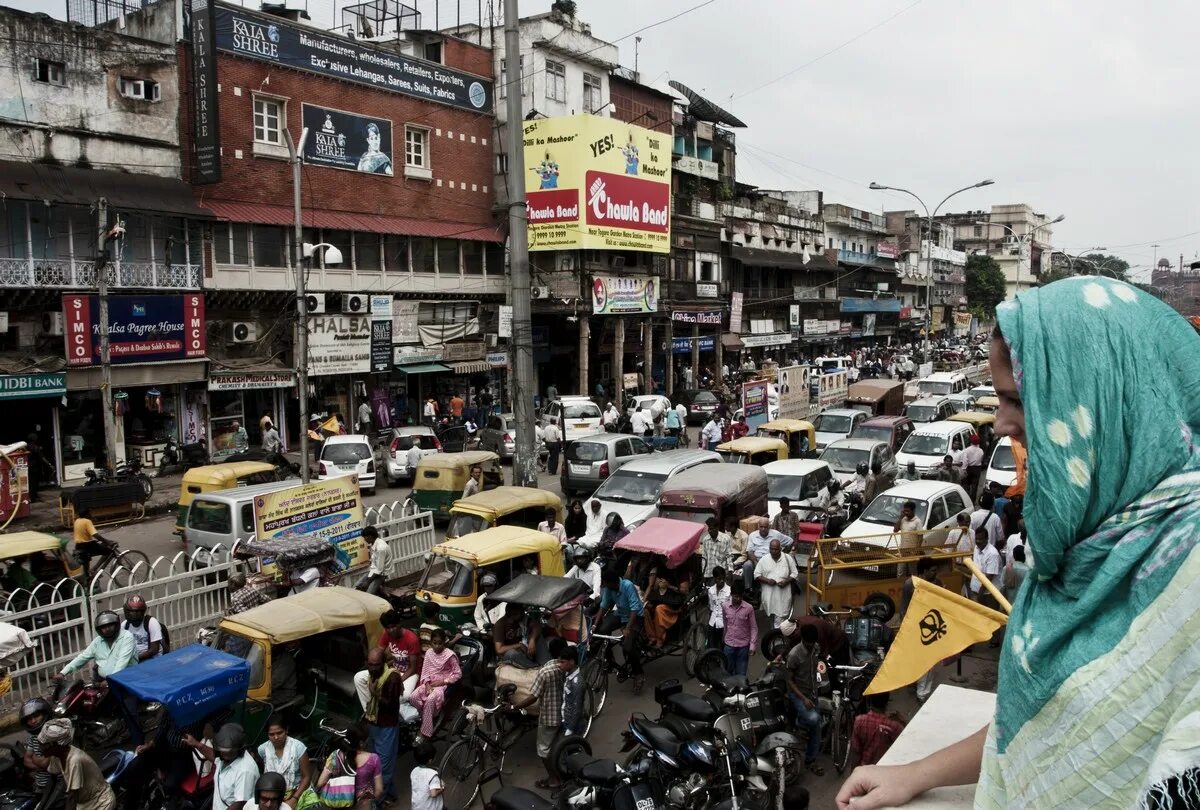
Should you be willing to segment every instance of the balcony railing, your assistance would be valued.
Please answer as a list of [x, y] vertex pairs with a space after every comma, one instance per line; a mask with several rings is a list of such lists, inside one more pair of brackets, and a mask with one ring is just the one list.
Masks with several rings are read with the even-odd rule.
[[[97, 285], [97, 274], [94, 262], [65, 259], [0, 258], [0, 288], [71, 288], [94, 289]], [[201, 266], [194, 264], [164, 264], [156, 262], [121, 262], [109, 264], [106, 272], [109, 286], [115, 289], [126, 288], [157, 289], [199, 289], [201, 285]]]
[[897, 267], [896, 260], [875, 254], [839, 249], [838, 252], [838, 260], [842, 262], [875, 267], [890, 270], [896, 270]]

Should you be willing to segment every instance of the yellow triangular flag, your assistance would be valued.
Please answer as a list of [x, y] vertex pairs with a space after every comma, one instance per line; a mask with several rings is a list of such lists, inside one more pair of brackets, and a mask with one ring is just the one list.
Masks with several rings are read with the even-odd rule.
[[332, 416], [320, 425], [320, 429], [334, 435], [340, 434], [340, 425], [336, 417], [337, 416]]
[[866, 690], [866, 694], [888, 692], [913, 683], [938, 663], [959, 653], [972, 644], [989, 640], [995, 631], [1006, 624], [1007, 616], [922, 579], [914, 577], [914, 593], [901, 626], [878, 672]]

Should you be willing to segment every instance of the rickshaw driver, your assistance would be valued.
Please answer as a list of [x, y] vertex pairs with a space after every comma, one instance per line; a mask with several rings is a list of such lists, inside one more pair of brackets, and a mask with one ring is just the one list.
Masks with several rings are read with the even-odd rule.
[[639, 631], [643, 622], [644, 607], [636, 585], [628, 579], [623, 578], [613, 567], [604, 569], [602, 580], [603, 586], [600, 611], [597, 616], [596, 633], [608, 635], [623, 627], [622, 648], [631, 673], [634, 677], [634, 694], [640, 694], [644, 681], [640, 651]]
[[515, 603], [508, 603], [503, 616], [493, 627], [493, 642], [498, 662], [510, 664], [519, 668], [528, 669], [537, 667], [536, 655], [541, 632], [540, 625], [535, 624], [529, 631], [527, 641], [522, 641], [525, 636], [526, 623], [523, 606]]

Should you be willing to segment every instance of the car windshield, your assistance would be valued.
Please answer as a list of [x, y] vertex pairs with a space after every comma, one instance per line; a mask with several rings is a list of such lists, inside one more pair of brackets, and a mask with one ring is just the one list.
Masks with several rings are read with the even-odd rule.
[[605, 460], [607, 456], [607, 446], [603, 444], [577, 441], [570, 444], [566, 451], [566, 460], [573, 462], [584, 462], [588, 463]]
[[355, 442], [351, 443], [324, 444], [321, 456], [322, 460], [338, 464], [355, 464], [359, 461], [370, 459], [372, 454], [369, 447], [366, 443]]
[[886, 442], [890, 442], [892, 437], [892, 428], [883, 426], [872, 426], [860, 425], [851, 436], [854, 438], [860, 438]]
[[914, 433], [904, 443], [901, 452], [914, 455], [943, 456], [948, 452], [949, 437], [929, 434]]
[[473, 593], [472, 568], [462, 561], [442, 554], [435, 554], [429, 562], [418, 587], [419, 589], [445, 596], [469, 596]]
[[817, 432], [848, 434], [852, 426], [852, 417], [845, 415], [820, 414], [814, 422], [814, 426]]
[[1016, 472], [1016, 464], [1011, 444], [1004, 444], [997, 446], [991, 462], [991, 467], [997, 470], [1009, 472]]
[[781, 498], [787, 498], [793, 501], [797, 501], [811, 496], [806, 491], [806, 476], [786, 475], [768, 475], [768, 499], [777, 500]]
[[868, 450], [846, 447], [828, 447], [820, 454], [820, 459], [828, 463], [835, 471], [843, 473], [855, 473], [858, 463], [869, 463], [870, 454]]
[[[877, 497], [862, 514], [859, 519], [866, 522], [888, 526], [894, 526], [903, 506], [912, 499], [884, 493]], [[919, 522], [924, 526], [927, 507], [927, 502], [919, 500], [914, 501], [916, 507], [915, 514]]]
[[946, 395], [952, 392], [952, 383], [947, 381], [941, 381], [921, 380], [918, 387], [921, 394]]
[[693, 404], [702, 405], [717, 404], [717, 398], [712, 392], [705, 390], [697, 391], [692, 399]]
[[661, 491], [666, 476], [622, 470], [618, 470], [595, 492], [594, 497], [600, 500], [634, 504], [653, 504]]
[[938, 406], [931, 404], [909, 404], [905, 410], [904, 414], [915, 422], [928, 422], [937, 421], [938, 413]]
[[718, 451], [721, 457], [723, 462], [738, 464], [747, 463], [748, 459], [746, 455], [732, 451]]
[[195, 500], [188, 511], [187, 527], [199, 531], [227, 534], [232, 531], [231, 513], [228, 504]]
[[489, 525], [486, 519], [477, 515], [452, 513], [447, 530], [447, 537], [457, 538], [487, 529]]
[[601, 417], [601, 412], [599, 408], [595, 403], [589, 402], [584, 402], [580, 403], [568, 403], [563, 405], [563, 419], [597, 419]]
[[664, 508], [660, 507], [659, 516], [667, 518], [701, 524], [705, 524], [709, 517], [713, 517], [713, 513], [705, 511], [693, 511], [680, 508]]

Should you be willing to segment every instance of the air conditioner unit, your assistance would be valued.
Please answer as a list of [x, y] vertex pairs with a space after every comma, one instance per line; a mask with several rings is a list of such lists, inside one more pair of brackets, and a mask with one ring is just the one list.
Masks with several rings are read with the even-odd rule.
[[626, 261], [624, 256], [618, 255], [611, 258], [611, 267], [616, 270], [619, 270], [624, 268]]
[[342, 297], [342, 312], [348, 314], [366, 314], [369, 310], [369, 296], [360, 294], [344, 294]]
[[549, 287], [545, 286], [536, 286], [531, 288], [531, 299], [536, 300], [545, 300], [551, 298], [551, 291]]
[[491, 349], [498, 347], [498, 333], [487, 333], [485, 336], [485, 340], [486, 348]]
[[230, 324], [229, 333], [229, 343], [248, 343], [258, 341], [258, 329], [257, 324], [249, 322], [234, 322]]
[[325, 312], [325, 295], [322, 293], [308, 293], [305, 298], [303, 314], [320, 314]]
[[64, 321], [62, 312], [50, 312], [43, 315], [43, 330], [47, 335], [56, 336], [62, 336], [64, 333]]

